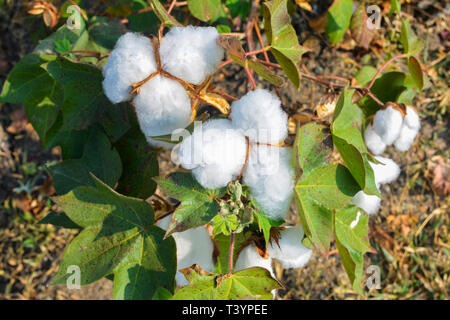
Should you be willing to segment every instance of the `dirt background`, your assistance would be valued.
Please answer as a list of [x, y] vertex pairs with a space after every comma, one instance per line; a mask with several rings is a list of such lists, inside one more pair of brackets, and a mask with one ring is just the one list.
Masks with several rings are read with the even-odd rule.
[[[374, 252], [366, 255], [365, 264], [379, 266], [381, 273], [380, 289], [366, 289], [365, 297], [359, 296], [351, 287], [334, 246], [325, 254], [316, 252], [306, 268], [285, 271], [276, 264], [274, 270], [286, 289], [278, 291], [277, 299], [448, 299], [450, 295], [449, 259], [450, 251], [449, 214], [450, 165], [448, 109], [450, 94], [448, 87], [449, 61], [449, 5], [444, 1], [409, 1], [402, 8], [418, 36], [425, 41], [426, 46], [423, 58], [424, 71], [429, 80], [425, 89], [416, 96], [415, 105], [422, 120], [422, 128], [412, 148], [405, 155], [388, 146], [387, 156], [391, 157], [400, 165], [402, 172], [397, 182], [382, 187], [383, 201], [381, 211], [370, 219], [370, 239]], [[111, 299], [112, 282], [105, 279], [77, 290], [70, 290], [61, 286], [48, 286], [51, 276], [55, 273], [65, 246], [74, 238], [76, 232], [47, 225], [38, 225], [38, 221], [54, 208], [49, 198], [52, 194], [51, 181], [43, 165], [59, 160], [59, 149], [43, 152], [36, 134], [26, 118], [23, 105], [0, 104], [0, 299]], [[350, 78], [361, 65], [369, 63], [379, 67], [385, 58], [384, 51], [394, 49], [389, 40], [393, 30], [400, 32], [399, 20], [387, 15], [389, 1], [373, 1], [383, 8], [382, 27], [368, 52], [356, 47], [354, 42], [348, 36], [336, 47], [331, 47], [322, 34], [310, 26], [310, 22], [325, 10], [330, 1], [313, 1], [314, 15], [299, 9], [292, 18], [301, 42], [313, 50], [302, 59], [306, 67], [312, 73]], [[9, 2], [0, 12], [0, 82], [2, 85], [8, 73], [21, 57], [33, 50], [34, 40], [27, 28], [28, 18], [22, 1]], [[281, 88], [280, 93], [286, 110], [290, 115], [299, 114], [306, 118], [313, 114], [318, 101], [328, 90], [324, 87], [302, 79], [299, 92], [291, 84]], [[230, 64], [216, 76], [215, 82], [220, 88], [236, 97], [242, 96], [247, 90], [247, 79], [242, 69]], [[160, 164], [163, 174], [174, 169], [168, 160], [168, 154], [161, 154]], [[392, 69], [407, 70], [404, 63], [393, 63]], [[259, 87], [269, 87], [267, 83], [256, 77]], [[297, 214], [292, 206], [292, 217]]]

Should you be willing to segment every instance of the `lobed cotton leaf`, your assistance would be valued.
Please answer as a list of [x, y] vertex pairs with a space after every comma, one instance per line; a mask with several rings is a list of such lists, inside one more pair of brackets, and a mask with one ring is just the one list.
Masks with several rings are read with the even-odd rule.
[[268, 91], [264, 89], [258, 89], [248, 93], [238, 100], [233, 102], [231, 108], [231, 117], [233, 125], [240, 130], [253, 142], [276, 144], [283, 141], [288, 136], [288, 121], [287, 114], [282, 110], [279, 98]]
[[[212, 272], [214, 268], [213, 255], [213, 243], [205, 227], [202, 226], [181, 232], [173, 233], [172, 235], [176, 243], [177, 253], [177, 270], [189, 267], [197, 263], [204, 271]], [[176, 274], [175, 279], [178, 286], [184, 286], [189, 283], [183, 274], [179, 270]], [[171, 217], [170, 215], [156, 223], [160, 228], [167, 230]]]
[[281, 231], [280, 236], [278, 243], [279, 245], [274, 241], [270, 244], [268, 248], [270, 257], [279, 261], [283, 268], [300, 268], [306, 265], [312, 255], [312, 251], [304, 246], [303, 247], [302, 241], [304, 234], [303, 228], [300, 225], [295, 227], [287, 227]]
[[294, 170], [292, 164], [292, 148], [283, 148], [252, 144], [250, 153], [247, 165], [243, 175], [243, 181], [250, 189], [251, 195], [261, 208], [266, 216], [271, 219], [276, 220], [284, 219], [288, 213], [294, 190], [295, 178]]
[[197, 85], [201, 84], [209, 75], [213, 74], [223, 59], [224, 51], [217, 43], [219, 34], [214, 27], [200, 27], [188, 26], [186, 27], [173, 27], [163, 38], [160, 45], [160, 53], [163, 69], [187, 82]]
[[387, 145], [391, 145], [399, 136], [403, 122], [403, 118], [402, 114], [391, 106], [384, 109], [377, 111], [374, 117], [373, 122], [373, 127], [375, 132], [379, 135], [383, 142]]
[[234, 129], [230, 121], [225, 119], [216, 119], [205, 122], [201, 127], [195, 127], [192, 135], [183, 140], [177, 151], [177, 155], [181, 165], [192, 172], [197, 181], [204, 187], [208, 189], [213, 189], [226, 186], [229, 182], [237, 178], [244, 166], [247, 149], [247, 143], [245, 137], [240, 133]]
[[111, 52], [103, 68], [103, 72], [104, 78], [103, 83], [103, 87], [105, 94], [111, 102], [115, 103], [130, 100], [132, 96], [129, 93], [131, 89], [131, 84], [135, 83], [144, 79], [148, 76], [156, 71], [157, 67], [155, 61], [153, 47], [149, 38], [138, 34], [129, 32], [119, 38], [114, 48]]
[[146, 137], [158, 136], [172, 133], [175, 129], [184, 128], [191, 122], [191, 104], [189, 96], [182, 85], [177, 81], [158, 75], [146, 83], [141, 87], [140, 92], [133, 100], [135, 107], [137, 116], [141, 129]]
[[386, 149], [386, 145], [382, 140], [379, 135], [375, 132], [372, 125], [369, 125], [366, 129], [364, 133], [364, 136], [365, 142], [368, 148], [374, 155], [378, 155], [383, 153]]
[[374, 214], [379, 210], [380, 206], [381, 200], [378, 196], [374, 195], [369, 195], [365, 193], [362, 190], [355, 194], [355, 195], [352, 199], [353, 204], [362, 209], [369, 215]]

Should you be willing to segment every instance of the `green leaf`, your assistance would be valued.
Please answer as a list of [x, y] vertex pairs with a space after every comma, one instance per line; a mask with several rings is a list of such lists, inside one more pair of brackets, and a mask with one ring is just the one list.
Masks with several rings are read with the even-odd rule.
[[150, 8], [147, 2], [143, 0], [134, 0], [133, 3], [132, 9], [134, 13], [126, 18], [129, 20], [129, 27], [131, 31], [138, 32], [147, 32], [151, 34], [156, 34], [160, 26], [160, 22], [158, 18], [153, 11], [149, 11], [139, 12], [139, 10]]
[[335, 233], [340, 242], [347, 248], [351, 249], [358, 252], [364, 253], [371, 250], [370, 244], [368, 240], [368, 223], [369, 219], [368, 215], [362, 213], [360, 209], [354, 206], [338, 210], [335, 212]]
[[242, 19], [244, 19], [248, 16], [250, 9], [250, 1], [248, 0], [226, 0], [225, 5], [229, 10], [232, 18], [234, 19], [235, 18], [239, 15]]
[[47, 141], [46, 134], [54, 124], [56, 122], [63, 100], [64, 92], [62, 86], [54, 81], [51, 87], [46, 88], [50, 90], [45, 97], [38, 101], [32, 100], [28, 100], [25, 104], [25, 108], [28, 120], [29, 120], [38, 134], [43, 145], [45, 145]]
[[350, 26], [351, 33], [352, 37], [356, 42], [360, 46], [368, 50], [371, 42], [375, 34], [374, 29], [369, 29], [368, 24], [367, 26], [368, 17], [366, 13], [366, 9], [365, 5], [360, 5], [353, 14], [351, 19]]
[[53, 78], [64, 86], [65, 95], [62, 107], [63, 117], [63, 126], [61, 130], [66, 131], [83, 129], [93, 123], [102, 119], [108, 109], [113, 107], [108, 98], [104, 95], [102, 86], [103, 76], [101, 70], [91, 65], [80, 63], [75, 63], [65, 59], [61, 58], [48, 63], [47, 70]]
[[65, 160], [48, 168], [53, 178], [53, 185], [57, 194], [64, 194], [78, 186], [89, 185], [94, 186], [95, 182], [90, 174], [90, 171], [103, 180], [111, 187], [115, 185], [121, 175], [122, 169], [122, 163], [119, 154], [116, 150], [111, 148], [111, 144], [105, 134], [99, 128], [91, 128], [87, 141], [84, 147], [83, 155], [81, 159], [73, 159]]
[[339, 164], [329, 164], [312, 171], [309, 175], [300, 177], [295, 187], [296, 195], [300, 218], [306, 234], [311, 240], [316, 247], [325, 251], [329, 248], [329, 244], [333, 234], [333, 220], [332, 210], [343, 208], [351, 204], [352, 197], [359, 191], [359, 187], [347, 168]]
[[362, 253], [358, 252], [348, 249], [343, 245], [340, 242], [336, 236], [336, 243], [337, 249], [345, 270], [354, 289], [358, 291], [358, 293], [363, 294], [362, 286], [363, 280], [363, 276], [364, 256]]
[[84, 19], [77, 19], [80, 23], [80, 25], [74, 25], [74, 28], [70, 29], [67, 24], [62, 25], [57, 31], [53, 33], [48, 37], [42, 40], [40, 40], [34, 51], [40, 54], [44, 53], [47, 54], [55, 54], [59, 53], [56, 50], [58, 41], [70, 42], [70, 51], [75, 50], [83, 50], [86, 45], [87, 45], [89, 38]]
[[208, 223], [218, 212], [219, 207], [216, 200], [223, 192], [217, 189], [211, 190], [203, 188], [193, 177], [191, 173], [186, 173], [176, 172], [167, 179], [161, 177], [153, 178], [166, 194], [171, 197], [178, 199], [181, 203], [177, 208], [173, 215], [167, 230], [166, 237], [175, 232], [181, 232], [191, 228], [197, 227]]
[[214, 21], [222, 15], [223, 15], [223, 6], [221, 0], [187, 0], [188, 8], [192, 15], [203, 22]]
[[316, 169], [328, 163], [333, 146], [331, 138], [330, 130], [324, 126], [316, 123], [309, 123], [299, 127], [297, 132], [295, 144], [294, 145], [297, 164], [304, 178]]
[[404, 51], [408, 56], [415, 56], [419, 54], [422, 50], [424, 46], [424, 45], [420, 39], [416, 36], [410, 26], [409, 21], [410, 20], [402, 20], [401, 28], [400, 41], [403, 45]]
[[[231, 236], [229, 235], [219, 234], [214, 236], [214, 240], [217, 246], [214, 248], [218, 249], [217, 262], [215, 266], [214, 272], [219, 273], [227, 273], [229, 265], [229, 252], [231, 240]], [[238, 258], [239, 250], [244, 242], [251, 236], [251, 232], [244, 232], [239, 233], [235, 233], [233, 256], [233, 263], [235, 264]]]
[[192, 270], [188, 277], [190, 284], [178, 290], [172, 298], [172, 300], [248, 300], [252, 299], [265, 300], [274, 299], [270, 290], [281, 288], [280, 284], [270, 276], [270, 272], [263, 268], [256, 267], [245, 269], [231, 274], [219, 275], [201, 275]]
[[106, 17], [101, 17], [95, 16], [90, 19], [89, 24], [88, 30], [90, 41], [94, 43], [102, 49], [96, 51], [102, 52], [106, 50], [112, 50], [117, 42], [118, 38], [126, 32], [125, 26], [117, 19], [113, 19]]
[[391, 7], [389, 12], [388, 15], [391, 15], [396, 12], [399, 16], [400, 15], [401, 9], [401, 5], [399, 1], [397, 0], [391, 0]]
[[239, 222], [237, 216], [232, 214], [232, 215], [223, 216], [221, 215], [216, 215], [212, 220], [213, 232], [212, 230], [213, 235], [221, 234], [221, 233], [225, 235], [230, 235], [232, 231], [237, 229], [239, 226]]
[[271, 48], [271, 51], [275, 58], [281, 66], [288, 77], [294, 85], [298, 88], [300, 83], [300, 74], [297, 67], [301, 60], [302, 55], [309, 50], [304, 47], [300, 46], [296, 32], [290, 22], [290, 18], [288, 10], [287, 0], [273, 0], [273, 1], [263, 3], [264, 22], [267, 40]]
[[152, 195], [156, 189], [156, 183], [152, 178], [158, 175], [159, 170], [156, 152], [148, 146], [146, 139], [138, 127], [134, 127], [130, 131], [117, 142], [116, 147], [120, 155], [122, 162], [127, 164], [124, 168], [117, 187], [117, 191], [126, 195], [146, 199]]
[[52, 225], [70, 229], [80, 229], [81, 227], [73, 222], [64, 212], [58, 213], [53, 211], [48, 214], [42, 219], [37, 223], [42, 224], [50, 224]]
[[164, 25], [170, 28], [174, 26], [182, 26], [175, 18], [169, 15], [165, 9], [158, 0], [149, 0], [149, 3], [152, 8], [154, 12], [162, 23], [166, 24]]
[[424, 83], [423, 74], [420, 64], [416, 58], [414, 57], [409, 57], [408, 60], [408, 68], [413, 80], [414, 80], [416, 87], [420, 90], [424, 89], [423, 88]]
[[362, 86], [365, 86], [370, 83], [370, 82], [376, 74], [377, 73], [377, 69], [376, 68], [371, 66], [365, 65], [355, 74], [355, 78], [358, 84]]
[[333, 137], [333, 142], [353, 176], [363, 191], [368, 194], [375, 195], [380, 195], [375, 183], [373, 171], [368, 161], [367, 155], [368, 153], [360, 128], [363, 120], [363, 113], [359, 107], [352, 103], [353, 90], [344, 90], [339, 97], [334, 114], [334, 118], [331, 129]]
[[119, 194], [97, 179], [95, 179], [96, 187], [79, 187], [73, 190], [66, 195], [54, 198], [72, 221], [85, 228], [71, 243], [67, 248], [64, 254], [58, 271], [52, 281], [53, 284], [61, 284], [69, 281], [68, 267], [74, 265], [79, 267], [81, 272], [80, 280], [82, 285], [91, 283], [114, 272], [114, 287], [113, 294], [115, 299], [151, 299], [158, 288], [162, 287], [172, 292], [174, 285], [174, 276], [176, 271], [175, 244], [173, 238], [163, 239], [165, 231], [153, 225], [154, 219], [154, 214], [151, 206], [141, 199], [130, 198]]
[[334, 0], [332, 6], [328, 9], [327, 16], [327, 20], [325, 28], [327, 34], [332, 44], [336, 44], [343, 38], [345, 33], [350, 25], [353, 9], [353, 0]]
[[23, 57], [15, 66], [10, 73], [4, 83], [0, 96], [0, 102], [4, 102], [20, 104], [35, 103], [42, 100], [51, 93], [55, 86], [55, 82], [49, 75], [45, 69], [40, 67], [48, 62], [37, 54], [33, 53]]
[[170, 300], [172, 297], [173, 296], [172, 293], [163, 287], [158, 287], [155, 293], [152, 298], [152, 300]]

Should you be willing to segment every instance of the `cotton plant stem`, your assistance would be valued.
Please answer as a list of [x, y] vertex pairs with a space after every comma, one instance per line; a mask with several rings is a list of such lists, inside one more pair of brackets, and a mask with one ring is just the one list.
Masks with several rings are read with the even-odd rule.
[[[254, 26], [256, 34], [257, 34], [258, 41], [261, 47], [261, 48], [265, 48], [264, 44], [259, 27], [257, 21]], [[266, 62], [270, 62], [269, 57], [266, 50], [263, 51], [264, 57]], [[270, 46], [267, 47], [270, 49]]]
[[173, 0], [170, 5], [167, 11], [168, 14], [170, 14], [174, 7], [177, 1], [178, 0]]
[[365, 89], [370, 90], [377, 78], [384, 70], [388, 65], [397, 59], [405, 57], [407, 57], [407, 55], [403, 54], [395, 56], [394, 57], [390, 59], [382, 65], [382, 66], [377, 72], [370, 83], [369, 84]]
[[233, 232], [231, 232], [230, 246], [229, 251], [229, 261], [228, 270], [230, 274], [233, 270], [233, 258], [234, 254], [235, 238], [235, 233]]

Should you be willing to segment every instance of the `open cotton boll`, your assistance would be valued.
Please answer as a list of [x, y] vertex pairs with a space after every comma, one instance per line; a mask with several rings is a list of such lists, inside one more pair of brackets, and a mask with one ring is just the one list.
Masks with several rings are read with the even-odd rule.
[[160, 45], [160, 53], [162, 65], [164, 70], [190, 83], [197, 85], [202, 83], [209, 75], [213, 74], [223, 59], [224, 51], [217, 43], [219, 34], [214, 27], [200, 27], [189, 26], [185, 27], [173, 27], [163, 38]]
[[295, 227], [288, 227], [281, 231], [279, 240], [277, 245], [277, 243], [273, 241], [268, 248], [270, 256], [275, 259], [279, 261], [283, 268], [300, 268], [304, 266], [308, 262], [312, 255], [312, 251], [304, 246], [303, 247], [302, 241], [304, 234], [303, 228], [300, 225]]
[[391, 145], [399, 136], [403, 121], [403, 117], [401, 113], [397, 110], [390, 106], [384, 109], [377, 111], [374, 117], [373, 122], [373, 127], [375, 131], [386, 145]]
[[270, 273], [273, 278], [276, 278], [274, 272], [272, 265], [272, 260], [270, 256], [266, 259], [260, 256], [256, 248], [252, 243], [243, 249], [240, 253], [234, 267], [234, 271], [238, 271], [249, 268], [254, 267], [261, 267], [267, 269]]
[[381, 200], [378, 196], [374, 195], [369, 195], [365, 193], [362, 190], [355, 194], [355, 195], [352, 199], [352, 203], [356, 205], [358, 207], [364, 210], [368, 215], [374, 214], [379, 210], [381, 202]]
[[364, 133], [364, 136], [365, 142], [368, 148], [373, 154], [377, 155], [381, 154], [385, 151], [386, 147], [386, 145], [374, 130], [372, 125], [369, 125], [366, 129]]
[[408, 151], [411, 146], [418, 132], [418, 130], [416, 129], [412, 129], [406, 125], [404, 123], [403, 125], [399, 137], [394, 143], [395, 148], [399, 151]]
[[260, 145], [252, 145], [247, 165], [243, 175], [243, 182], [250, 188], [251, 196], [261, 208], [266, 216], [271, 219], [276, 220], [284, 219], [288, 212], [293, 195], [295, 180], [294, 182], [295, 175], [291, 160], [292, 152], [292, 148], [283, 148]]
[[231, 122], [225, 119], [216, 119], [205, 122], [201, 127], [195, 127], [193, 134], [184, 140], [177, 151], [180, 164], [185, 168], [192, 171], [193, 175], [202, 186], [208, 189], [213, 189], [223, 187], [236, 178], [240, 173], [244, 165], [247, 149], [247, 143], [245, 137], [239, 132], [233, 128]]
[[238, 100], [233, 102], [231, 106], [231, 112], [230, 116], [235, 127], [243, 132], [243, 134], [249, 137], [250, 141], [255, 142], [275, 144], [281, 142], [287, 137], [288, 131], [288, 118], [286, 113], [282, 110], [279, 98], [268, 91], [263, 89], [258, 89], [248, 93]]
[[391, 159], [380, 156], [375, 156], [375, 159], [382, 163], [380, 164], [376, 164], [369, 161], [369, 163], [374, 171], [375, 181], [376, 185], [390, 183], [395, 180], [396, 180], [400, 173], [400, 169], [398, 165]]
[[138, 34], [129, 32], [119, 38], [114, 48], [111, 52], [103, 68], [103, 87], [105, 94], [111, 102], [116, 103], [129, 100], [131, 97], [130, 92], [132, 84], [144, 79], [156, 71], [157, 68], [154, 56], [153, 46], [149, 38]]
[[141, 129], [146, 137], [158, 136], [172, 133], [175, 129], [184, 128], [191, 122], [191, 105], [189, 96], [181, 84], [174, 80], [158, 75], [146, 83], [141, 87], [140, 92], [133, 100], [135, 107], [137, 116]]
[[411, 107], [407, 107], [407, 112], [405, 117], [403, 123], [398, 139], [394, 143], [395, 148], [400, 151], [407, 151], [411, 146], [420, 128], [420, 122], [419, 117], [415, 111]]
[[[197, 264], [206, 271], [210, 272], [214, 269], [213, 254], [213, 243], [207, 231], [204, 227], [197, 227], [186, 231], [173, 233], [172, 235], [176, 243], [177, 253], [177, 268], [178, 270], [192, 266], [193, 264]], [[176, 274], [175, 279], [178, 286], [184, 286], [189, 283], [183, 274], [179, 270]], [[160, 228], [167, 230], [171, 217], [170, 215], [156, 223]]]

